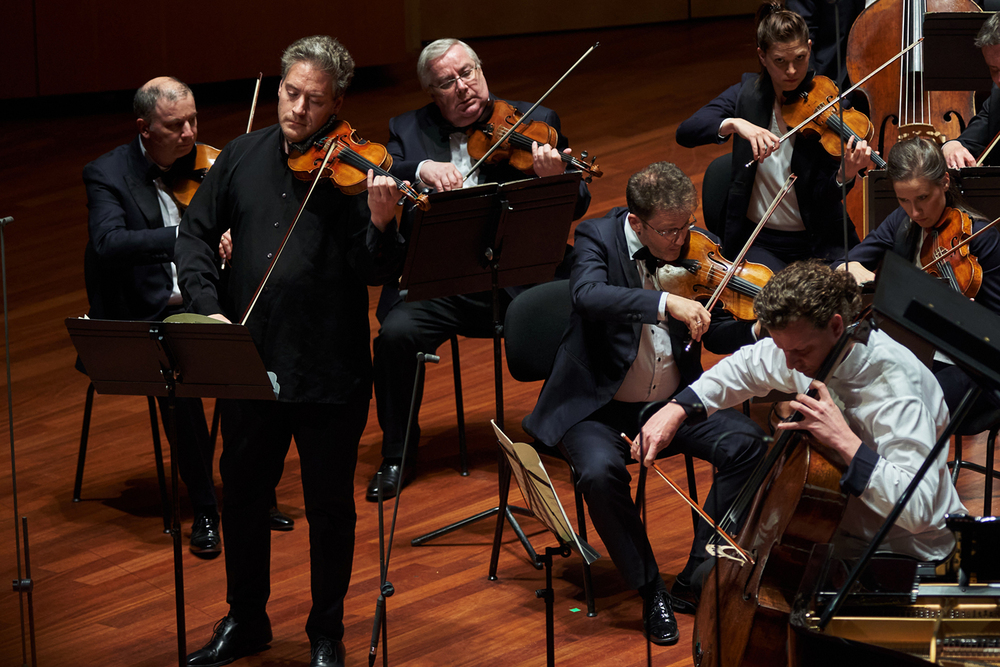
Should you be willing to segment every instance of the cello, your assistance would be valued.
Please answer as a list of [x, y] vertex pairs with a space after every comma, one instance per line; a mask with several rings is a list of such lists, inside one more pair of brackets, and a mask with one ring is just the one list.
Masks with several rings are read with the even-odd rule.
[[[732, 507], [719, 522], [719, 529], [731, 534], [742, 517], [748, 517], [736, 540], [742, 551], [751, 555], [749, 562], [714, 536], [707, 549], [718, 557], [714, 570], [706, 577], [696, 615], [692, 652], [695, 666], [752, 667], [772, 667], [785, 664], [788, 616], [813, 544], [830, 541], [846, 509], [847, 496], [840, 489], [841, 470], [812, 445], [808, 433], [795, 430], [784, 430], [742, 489]], [[853, 341], [866, 342], [872, 326], [864, 317], [846, 330], [825, 360], [816, 378], [825, 383], [845, 358]], [[788, 418], [789, 422], [803, 419], [797, 412]]]

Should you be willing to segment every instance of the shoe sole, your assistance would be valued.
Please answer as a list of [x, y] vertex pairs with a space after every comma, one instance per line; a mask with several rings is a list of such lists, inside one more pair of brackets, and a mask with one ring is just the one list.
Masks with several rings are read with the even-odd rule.
[[647, 638], [654, 644], [661, 646], [671, 646], [677, 644], [679, 640], [679, 635], [673, 638], [669, 639], [663, 639], [652, 637], [647, 633]]

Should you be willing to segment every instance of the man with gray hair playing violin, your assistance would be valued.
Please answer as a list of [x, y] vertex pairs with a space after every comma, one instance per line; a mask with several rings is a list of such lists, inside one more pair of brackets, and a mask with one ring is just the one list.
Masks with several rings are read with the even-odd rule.
[[[630, 490], [629, 446], [619, 435], [636, 433], [641, 410], [647, 403], [669, 399], [702, 374], [701, 345], [686, 346], [688, 338], [704, 343], [715, 353], [727, 353], [755, 341], [755, 323], [736, 321], [718, 306], [711, 313], [695, 300], [657, 289], [662, 264], [679, 259], [687, 249], [697, 200], [694, 184], [675, 165], [660, 161], [631, 176], [626, 190], [627, 208], [614, 208], [607, 217], [584, 221], [576, 228], [574, 260], [570, 284], [573, 307], [571, 322], [534, 410], [524, 421], [525, 430], [551, 447], [562, 442], [573, 464], [594, 525], [627, 585], [641, 593], [645, 629], [652, 642], [668, 646], [680, 638], [673, 611], [695, 612], [688, 588], [693, 570], [708, 557], [704, 548], [713, 529], [704, 520], [698, 523], [688, 562], [668, 593]], [[665, 454], [689, 453], [712, 463], [719, 472], [706, 503], [715, 520], [728, 508], [763, 454], [762, 431], [741, 413], [727, 409], [701, 424], [685, 427]]]
[[[456, 39], [440, 39], [426, 46], [418, 58], [417, 73], [422, 87], [433, 101], [422, 108], [391, 118], [388, 149], [393, 158], [392, 175], [413, 182], [419, 181], [440, 192], [487, 183], [503, 183], [531, 177], [507, 164], [485, 164], [464, 180], [475, 161], [469, 154], [470, 133], [479, 122], [489, 119], [493, 104], [506, 102], [491, 95], [479, 56], [466, 44]], [[431, 353], [454, 334], [475, 337], [491, 338], [493, 329], [491, 293], [467, 294], [408, 303], [402, 301], [394, 284], [384, 287], [376, 313], [382, 328], [374, 342], [375, 393], [379, 424], [383, 432], [382, 495], [389, 499], [410, 479], [400, 480], [401, 463], [415, 373], [417, 352]], [[534, 175], [542, 177], [560, 174], [568, 168], [563, 159], [569, 152], [569, 140], [562, 134], [559, 116], [552, 110], [539, 105], [529, 118], [550, 125], [559, 136], [556, 146], [534, 144], [530, 151]], [[591, 198], [586, 183], [582, 182], [574, 219], [584, 216]], [[370, 502], [378, 500], [377, 474], [368, 486], [366, 497]], [[506, 289], [501, 295], [501, 318], [514, 293]], [[415, 458], [420, 431], [416, 423], [410, 455]], [[524, 102], [509, 102], [518, 112], [526, 112], [532, 105]], [[404, 468], [409, 479], [416, 471], [412, 460]], [[404, 223], [403, 236], [409, 234]]]
[[[233, 139], [222, 151], [182, 219], [176, 250], [180, 286], [190, 311], [225, 321], [244, 319], [267, 370], [275, 374], [276, 401], [229, 400], [222, 411], [223, 452], [220, 465], [224, 494], [222, 525], [227, 542], [226, 559], [228, 614], [218, 623], [208, 644], [188, 656], [188, 664], [203, 667], [223, 665], [266, 648], [273, 635], [266, 607], [270, 592], [269, 500], [282, 472], [285, 457], [293, 437], [300, 457], [304, 505], [309, 526], [312, 606], [306, 625], [313, 667], [344, 666], [344, 602], [352, 572], [356, 517], [353, 481], [359, 441], [366, 424], [371, 391], [367, 285], [390, 281], [399, 271], [406, 251], [393, 219], [400, 193], [393, 180], [367, 172], [367, 192], [348, 196], [324, 178], [316, 186], [308, 206], [301, 206], [313, 183], [299, 180], [287, 163], [290, 151], [305, 152], [330, 129], [353, 74], [354, 61], [341, 43], [324, 35], [298, 39], [283, 53], [277, 124]], [[232, 260], [226, 293], [220, 293], [218, 272], [212, 259], [222, 233], [232, 228]], [[294, 231], [288, 229], [301, 207]], [[277, 254], [287, 233], [283, 254]]]

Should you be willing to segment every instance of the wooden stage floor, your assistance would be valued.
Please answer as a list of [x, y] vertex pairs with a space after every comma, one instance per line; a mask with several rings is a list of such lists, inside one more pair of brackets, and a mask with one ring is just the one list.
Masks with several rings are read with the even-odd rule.
[[[15, 216], [5, 238], [19, 511], [30, 519], [38, 655], [40, 665], [176, 665], [171, 542], [162, 530], [145, 401], [134, 397], [97, 396], [82, 503], [70, 501], [87, 379], [72, 368], [75, 355], [62, 320], [87, 312], [82, 266], [87, 214], [81, 172], [86, 162], [134, 137], [129, 103], [109, 111], [106, 95], [26, 105], [0, 119], [0, 216]], [[449, 350], [442, 348], [442, 364], [428, 367], [418, 479], [402, 496], [390, 578], [397, 592], [388, 602], [390, 662], [397, 665], [545, 665], [544, 605], [534, 591], [544, 585], [544, 573], [533, 569], [507, 529], [496, 583], [486, 579], [494, 522], [482, 522], [418, 549], [409, 545], [410, 538], [496, 504], [496, 447], [487, 421], [494, 415], [490, 341], [466, 339], [461, 346], [472, 471], [468, 478], [459, 476]], [[535, 100], [593, 41], [602, 45], [545, 103], [558, 111], [575, 150], [595, 154], [606, 175], [592, 184], [591, 217], [623, 203], [627, 176], [657, 159], [674, 161], [699, 184], [706, 166], [729, 145], [683, 150], [673, 140], [677, 124], [746, 71], [756, 70], [749, 17], [475, 42], [494, 93], [513, 99]], [[595, 564], [598, 617], [587, 618], [578, 557], [554, 564], [556, 657], [560, 664], [641, 665], [646, 661], [639, 596], [627, 590], [609, 558]], [[298, 457], [292, 448], [278, 492], [280, 506], [298, 521], [294, 532], [272, 535], [272, 597], [268, 608], [275, 635], [270, 650], [236, 664], [249, 666], [308, 664], [309, 645], [303, 629], [310, 603], [307, 528], [302, 507]], [[354, 574], [347, 601], [346, 636], [350, 664], [359, 665], [367, 652], [378, 585], [378, 542], [375, 506], [364, 501], [364, 488], [380, 462], [380, 436], [372, 404], [354, 482], [359, 516]], [[409, 65], [361, 74], [342, 111], [363, 137], [385, 142], [388, 118], [426, 103]], [[186, 551], [191, 511], [184, 509], [184, 564], [188, 649], [200, 648], [226, 610], [224, 560], [201, 561]], [[689, 511], [663, 486], [650, 482], [649, 535], [668, 584], [685, 561], [691, 538]], [[246, 82], [246, 99], [200, 103], [200, 140], [220, 147], [245, 128], [252, 82]], [[6, 443], [0, 453], [0, 581], [16, 579], [11, 463]], [[0, 665], [21, 664], [18, 597], [8, 589], [0, 597]], [[518, 423], [532, 408], [542, 383], [520, 384], [506, 377], [506, 423], [513, 438], [523, 438]], [[682, 639], [674, 648], [652, 648], [654, 664], [691, 665], [692, 617], [679, 616]], [[971, 508], [979, 507], [982, 479], [967, 473], [960, 489]], [[257, 112], [257, 128], [274, 122], [275, 96], [266, 90]], [[539, 523], [523, 521], [536, 549], [555, 544]], [[551, 464], [564, 504], [572, 504], [566, 466]], [[699, 485], [703, 495], [710, 483], [710, 469], [698, 465]], [[978, 461], [984, 454], [979, 438], [967, 450]], [[374, 288], [370, 293], [372, 332], [376, 332]], [[681, 464], [670, 461], [666, 468], [681, 477]], [[592, 531], [594, 547], [605, 550]]]

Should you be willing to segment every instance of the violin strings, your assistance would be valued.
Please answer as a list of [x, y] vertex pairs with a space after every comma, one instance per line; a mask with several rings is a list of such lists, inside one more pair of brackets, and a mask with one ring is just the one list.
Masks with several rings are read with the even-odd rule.
[[[505, 132], [502, 140], [509, 141], [515, 148], [519, 148], [530, 151], [531, 145], [534, 140], [519, 132], [509, 133], [511, 132]], [[589, 166], [570, 155], [560, 152], [560, 157], [562, 161], [570, 164], [575, 167], [584, 171], [589, 171]]]
[[344, 160], [347, 164], [361, 171], [366, 171], [370, 168], [375, 175], [386, 176], [392, 179], [400, 190], [409, 197], [416, 198], [416, 194], [399, 179], [358, 153], [345, 143], [338, 137], [336, 142], [341, 151], [336, 156]]

